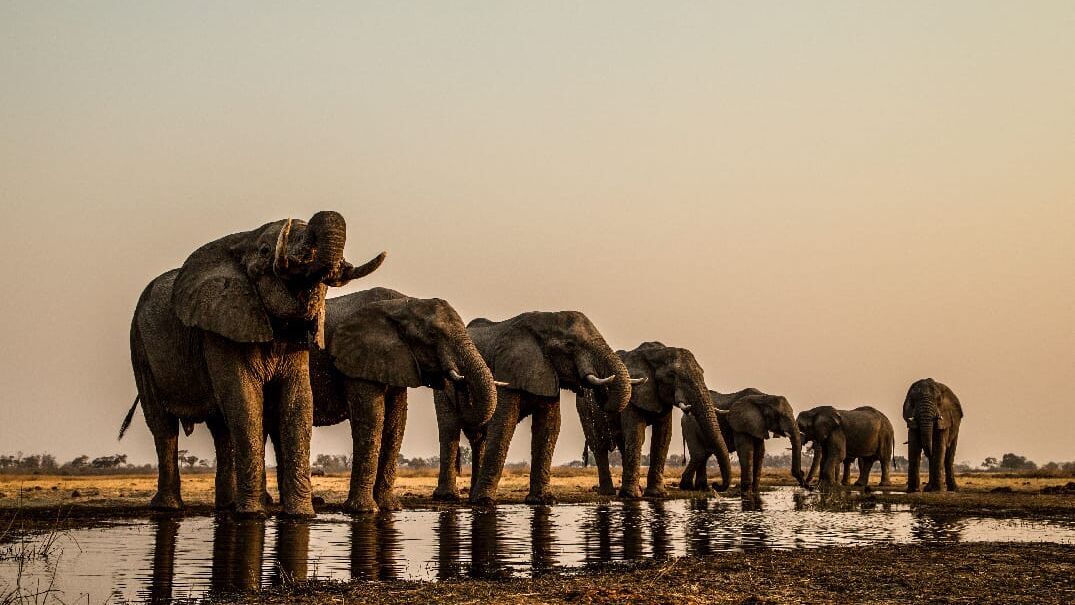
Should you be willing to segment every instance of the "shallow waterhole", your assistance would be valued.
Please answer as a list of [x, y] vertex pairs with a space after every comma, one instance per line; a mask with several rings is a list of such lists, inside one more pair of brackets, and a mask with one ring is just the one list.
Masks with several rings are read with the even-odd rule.
[[578, 571], [593, 566], [625, 561], [692, 556], [750, 549], [793, 549], [885, 543], [1044, 542], [1075, 544], [1075, 519], [993, 518], [946, 514], [938, 516], [913, 512], [905, 505], [852, 501], [844, 497], [777, 487], [753, 503], [729, 498], [547, 506], [506, 505], [493, 509], [410, 510], [357, 517], [330, 513], [309, 521], [268, 520], [263, 521], [205, 517], [143, 519], [60, 533], [46, 554], [34, 554], [46, 536], [37, 535], [6, 545], [6, 556], [0, 558], [0, 599], [17, 591], [26, 596], [47, 590], [64, 602], [165, 601], [247, 590], [308, 579], [363, 580], [401, 579], [431, 581], [463, 577], [507, 577]]

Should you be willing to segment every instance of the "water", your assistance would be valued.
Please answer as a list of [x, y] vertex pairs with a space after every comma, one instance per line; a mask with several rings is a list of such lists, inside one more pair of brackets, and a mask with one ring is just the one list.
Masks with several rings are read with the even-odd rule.
[[[502, 506], [495, 509], [410, 510], [363, 517], [324, 514], [311, 521], [237, 521], [209, 517], [142, 519], [97, 528], [72, 530], [59, 539], [57, 549], [47, 558], [22, 563], [20, 586], [25, 594], [51, 587], [64, 602], [163, 601], [244, 590], [313, 578], [348, 580], [412, 579], [433, 581], [461, 577], [507, 577], [569, 571], [611, 562], [702, 555], [756, 548], [791, 549], [838, 545], [851, 546], [878, 543], [946, 543], [982, 541], [1075, 543], [1075, 520], [1008, 519], [921, 515], [902, 505], [860, 503], [784, 488], [765, 493], [757, 505], [730, 499], [547, 506]], [[19, 563], [11, 559], [0, 561], [0, 598], [16, 588]]]

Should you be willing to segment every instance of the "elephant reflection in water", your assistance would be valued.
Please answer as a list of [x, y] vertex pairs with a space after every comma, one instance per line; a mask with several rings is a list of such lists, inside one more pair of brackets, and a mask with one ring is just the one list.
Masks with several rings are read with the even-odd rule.
[[584, 563], [588, 565], [602, 564], [612, 560], [613, 555], [612, 544], [612, 506], [608, 504], [599, 504], [593, 510], [593, 518], [584, 527], [584, 542], [585, 546]]
[[551, 506], [537, 506], [532, 508], [531, 525], [531, 570], [534, 577], [547, 573], [555, 569], [555, 548], [554, 525], [551, 518]]
[[275, 555], [275, 560], [270, 578], [270, 585], [290, 585], [305, 581], [308, 575], [310, 524], [307, 520], [299, 519], [281, 519], [277, 524]]
[[261, 573], [265, 540], [265, 521], [261, 519], [231, 520], [220, 517], [214, 529], [212, 565], [210, 592], [214, 594], [224, 594], [255, 590], [261, 586]]
[[176, 547], [176, 540], [180, 523], [178, 519], [164, 518], [156, 521], [154, 549], [152, 563], [152, 573], [149, 590], [146, 601], [150, 603], [171, 603], [174, 583]]
[[911, 523], [911, 534], [915, 541], [925, 543], [956, 543], [962, 541], [962, 535], [966, 524], [964, 519], [943, 515], [934, 515], [927, 513], [916, 512], [912, 518]]
[[398, 579], [399, 566], [395, 558], [400, 549], [400, 532], [396, 527], [396, 515], [390, 511], [374, 515], [354, 516], [351, 523], [351, 549], [350, 554], [351, 578], [365, 580], [389, 580]]
[[461, 564], [461, 546], [459, 516], [460, 512], [456, 509], [449, 509], [440, 512], [437, 521], [437, 536], [438, 540], [437, 555], [437, 580], [445, 580], [463, 577], [463, 568]]
[[[644, 527], [648, 527], [653, 559], [663, 559], [671, 557], [673, 553], [668, 527], [669, 517], [663, 501], [626, 501], [623, 507], [623, 559], [628, 560], [635, 560], [645, 558], [646, 550]], [[651, 518], [647, 520], [645, 512], [648, 507], [651, 513]]]
[[471, 522], [471, 564], [469, 572], [470, 577], [486, 579], [509, 577], [510, 573], [503, 550], [503, 545], [498, 526], [498, 518], [496, 510], [491, 508], [477, 508], [473, 510]]
[[689, 500], [689, 516], [685, 525], [685, 536], [687, 555], [693, 557], [703, 557], [712, 554], [713, 530], [716, 529], [713, 518], [710, 513], [710, 505], [709, 500], [700, 498]]

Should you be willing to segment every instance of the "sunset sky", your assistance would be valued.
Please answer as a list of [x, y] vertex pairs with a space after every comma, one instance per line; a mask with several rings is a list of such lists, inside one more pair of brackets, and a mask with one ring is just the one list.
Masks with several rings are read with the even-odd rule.
[[[143, 286], [207, 241], [284, 217], [308, 218], [316, 209], [338, 209], [349, 221], [348, 256], [356, 262], [388, 249], [383, 269], [337, 294], [380, 285], [450, 301], [464, 318], [503, 319], [524, 311], [572, 309], [586, 312], [616, 349], [654, 340], [691, 349], [705, 369], [708, 386], [724, 392], [750, 386], [787, 396], [793, 407], [873, 405], [888, 414], [904, 442], [900, 406], [909, 383], [928, 375], [952, 387], [965, 406], [957, 460], [973, 463], [1011, 451], [1041, 462], [1075, 459], [1075, 2], [729, 3], [538, 2], [320, 3], [315, 7], [268, 3], [30, 2], [0, 3], [0, 197], [6, 253], [0, 267], [0, 454], [50, 452], [60, 459], [125, 452], [133, 463], [155, 461], [151, 437], [139, 413], [125, 441], [116, 443], [117, 429], [135, 394], [127, 344], [131, 314]], [[429, 457], [438, 451], [431, 392], [412, 391], [404, 455]], [[582, 442], [572, 395], [566, 392], [556, 463], [579, 458]], [[350, 453], [349, 427], [315, 429], [314, 453]], [[522, 460], [529, 452], [529, 423], [520, 426], [508, 459]], [[180, 445], [211, 457], [209, 435], [202, 427]], [[773, 441], [769, 452], [782, 453], [787, 441]]]

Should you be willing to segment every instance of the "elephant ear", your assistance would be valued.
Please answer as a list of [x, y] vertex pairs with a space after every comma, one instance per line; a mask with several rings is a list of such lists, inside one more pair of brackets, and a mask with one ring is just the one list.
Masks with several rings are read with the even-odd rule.
[[731, 405], [730, 412], [725, 415], [729, 425], [734, 431], [747, 434], [755, 438], [764, 440], [769, 437], [765, 415], [758, 407], [758, 403], [749, 398], [740, 400]]
[[559, 379], [554, 367], [533, 335], [524, 328], [517, 327], [501, 334], [490, 334], [494, 341], [479, 337], [472, 338], [488, 362], [496, 380], [507, 382], [511, 388], [542, 396], [553, 397], [559, 395]]
[[237, 342], [267, 342], [273, 340], [273, 332], [268, 315], [252, 282], [241, 265], [233, 255], [225, 238], [201, 247], [187, 258], [175, 279], [172, 300], [177, 316], [185, 326], [200, 328], [220, 335]]
[[352, 313], [331, 332], [328, 341], [329, 353], [333, 357], [335, 365], [341, 372], [350, 377], [395, 386], [414, 388], [422, 386], [420, 370], [410, 348], [402, 339], [395, 324], [377, 304], [361, 308]]
[[818, 437], [819, 442], [827, 440], [836, 429], [842, 426], [842, 418], [839, 412], [834, 411], [830, 414], [818, 414], [813, 423], [815, 433]]
[[631, 397], [630, 404], [641, 409], [653, 412], [662, 412], [662, 407], [658, 394], [657, 377], [651, 365], [640, 355], [630, 354], [620, 355], [632, 378], [647, 378], [643, 382], [631, 386]]

